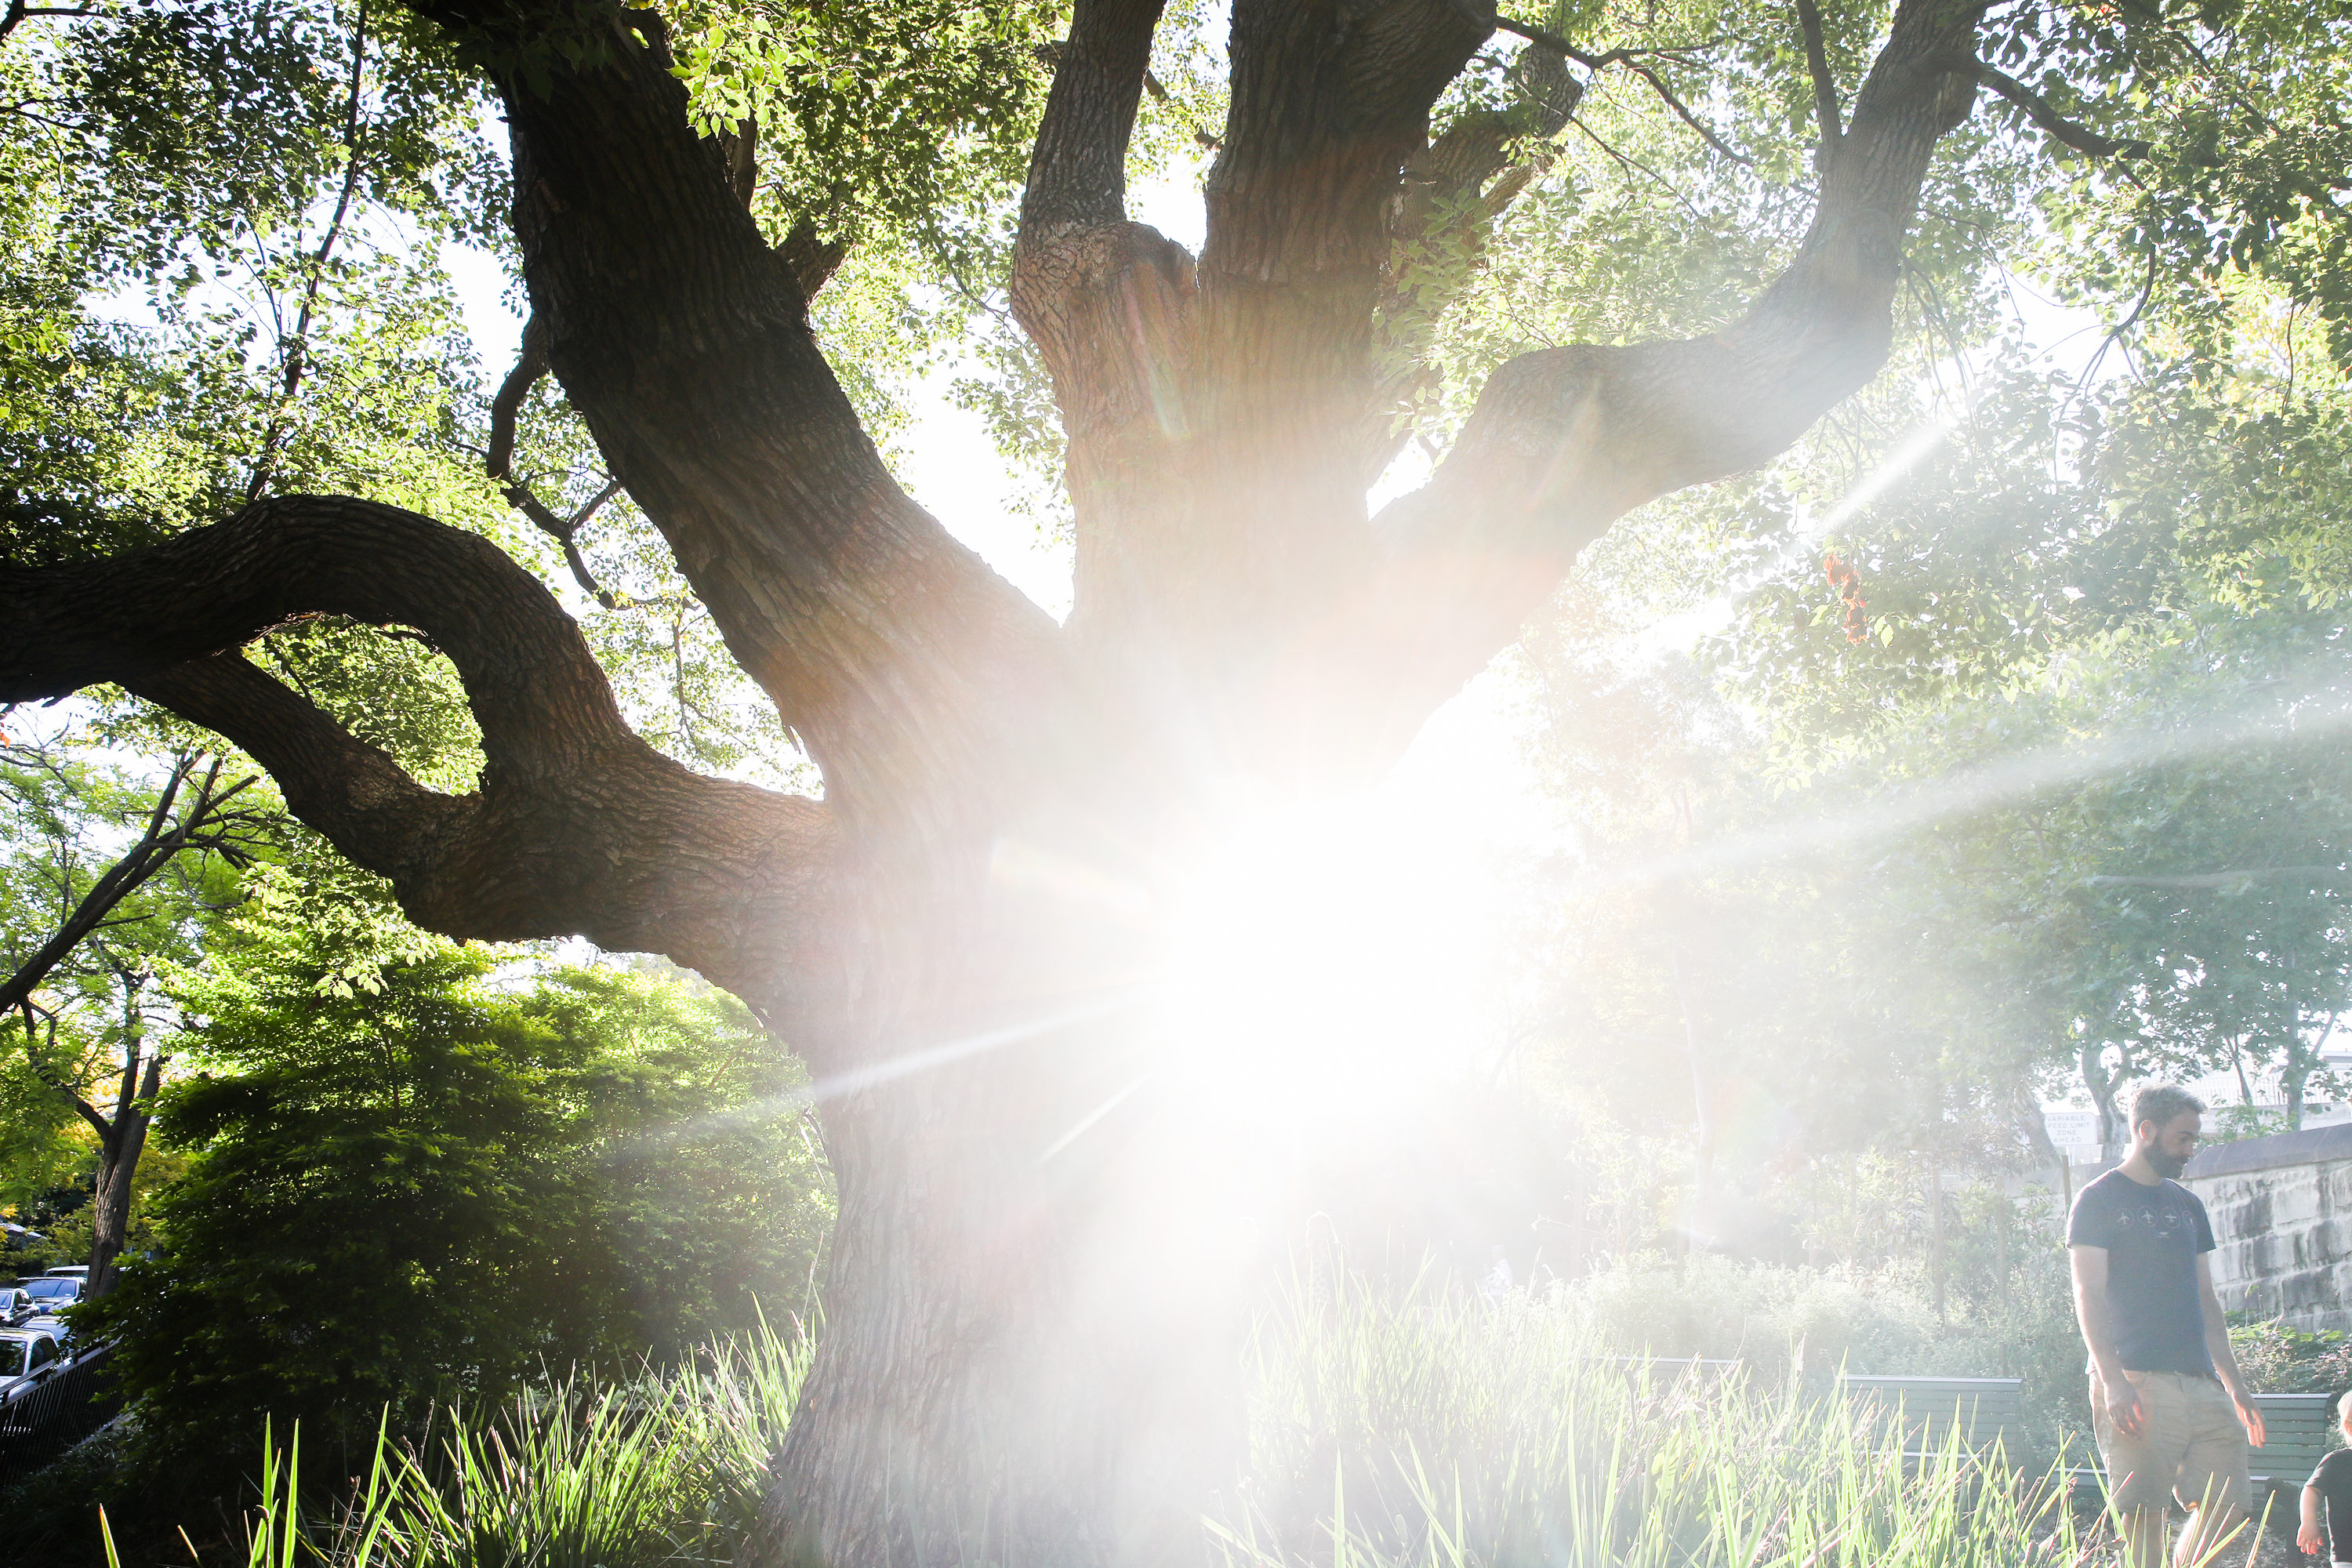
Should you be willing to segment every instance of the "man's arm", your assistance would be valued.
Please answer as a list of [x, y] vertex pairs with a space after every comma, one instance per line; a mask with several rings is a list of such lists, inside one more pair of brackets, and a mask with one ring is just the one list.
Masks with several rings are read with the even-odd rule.
[[2196, 1269], [2206, 1343], [2217, 1374], [2235, 1404], [2252, 1446], [2262, 1447], [2266, 1439], [2263, 1419], [2236, 1363], [2228, 1332], [2226, 1320], [2211, 1280], [2210, 1253], [2199, 1253], [2196, 1258]]
[[2098, 1382], [2099, 1396], [2113, 1425], [2127, 1436], [2138, 1436], [2145, 1417], [2136, 1391], [2127, 1378], [2116, 1351], [2108, 1296], [2108, 1249], [2077, 1243], [2069, 1248], [2078, 1319]]

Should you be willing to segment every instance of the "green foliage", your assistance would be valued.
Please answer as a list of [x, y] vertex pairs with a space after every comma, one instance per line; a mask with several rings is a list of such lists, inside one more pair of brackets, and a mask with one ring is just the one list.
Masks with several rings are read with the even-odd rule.
[[2280, 1321], [2233, 1319], [2230, 1328], [2232, 1351], [2251, 1386], [2263, 1393], [2343, 1393], [2352, 1389], [2352, 1337], [2338, 1330], [2305, 1331]]
[[626, 1366], [647, 1353], [670, 1358], [709, 1333], [757, 1322], [761, 1299], [785, 1309], [803, 1300], [829, 1213], [820, 1161], [798, 1125], [795, 1068], [727, 998], [656, 975], [564, 970], [527, 985], [495, 980], [483, 955], [444, 948], [349, 987], [307, 931], [263, 930], [202, 991], [201, 1071], [166, 1088], [156, 1135], [188, 1156], [185, 1175], [154, 1205], [163, 1253], [131, 1268], [93, 1330], [121, 1334], [121, 1372], [157, 1454], [198, 1468], [228, 1433], [256, 1433], [264, 1416], [301, 1421], [313, 1444], [348, 1456], [362, 1448], [384, 1405], [406, 1431], [436, 1402], [493, 1405], [541, 1366]]

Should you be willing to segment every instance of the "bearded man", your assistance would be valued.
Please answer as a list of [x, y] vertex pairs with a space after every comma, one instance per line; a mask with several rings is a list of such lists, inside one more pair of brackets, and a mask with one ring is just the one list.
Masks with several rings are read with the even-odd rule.
[[2124, 1517], [2127, 1568], [2161, 1568], [2169, 1500], [2193, 1511], [2174, 1555], [2180, 1568], [2204, 1561], [2246, 1517], [2251, 1489], [2247, 1447], [2263, 1443], [2263, 1421], [2234, 1359], [2210, 1269], [2214, 1236], [2203, 1203], [2177, 1182], [2200, 1141], [2203, 1103], [2177, 1085], [2140, 1089], [2132, 1105], [2133, 1151], [2121, 1165], [2084, 1187], [2070, 1215], [2068, 1237], [2078, 1319], [2089, 1352], [2090, 1403], [2112, 1502]]

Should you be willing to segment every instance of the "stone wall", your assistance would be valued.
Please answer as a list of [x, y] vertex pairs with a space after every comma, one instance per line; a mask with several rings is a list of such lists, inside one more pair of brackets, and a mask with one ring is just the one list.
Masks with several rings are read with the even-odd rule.
[[2305, 1329], [2352, 1329], [2352, 1125], [2337, 1125], [2212, 1145], [2198, 1152], [2180, 1180], [2206, 1204], [2217, 1234], [2212, 1274], [2224, 1310], [2284, 1321]]

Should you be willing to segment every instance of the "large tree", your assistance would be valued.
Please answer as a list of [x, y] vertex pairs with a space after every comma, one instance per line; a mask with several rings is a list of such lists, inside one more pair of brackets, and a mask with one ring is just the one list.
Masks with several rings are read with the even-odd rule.
[[[261, 432], [247, 507], [226, 520], [110, 559], [0, 567], [0, 700], [44, 700], [109, 681], [229, 739], [266, 766], [294, 813], [394, 886], [411, 919], [458, 938], [588, 937], [606, 948], [662, 952], [743, 997], [817, 1074], [841, 1203], [819, 1359], [776, 1471], [772, 1551], [846, 1563], [963, 1554], [1124, 1561], [1179, 1550], [1238, 1421], [1230, 1400], [1233, 1272], [1198, 1097], [1126, 1094], [1140, 1079], [1181, 1079], [1192, 1042], [1141, 1005], [1189, 872], [1252, 818], [1371, 778], [1452, 691], [1510, 641], [1591, 539], [1646, 500], [1762, 464], [1878, 370], [1929, 161], [1988, 82], [2078, 152], [2123, 152], [1979, 57], [1987, 0], [1917, 0], [1824, 18], [1804, 2], [1764, 40], [1717, 39], [1721, 83], [1773, 82], [1818, 123], [1812, 218], [1783, 269], [1738, 315], [1697, 336], [1522, 353], [1496, 369], [1427, 483], [1371, 515], [1365, 495], [1397, 451], [1414, 352], [1476, 260], [1482, 228], [1524, 188], [1595, 72], [1630, 69], [1696, 129], [1694, 57], [1666, 46], [1602, 49], [1529, 27], [1504, 97], [1451, 94], [1496, 34], [1492, 10], [1445, 0], [1236, 0], [1200, 255], [1127, 216], [1128, 153], [1161, 16], [1157, 0], [1080, 0], [1051, 61], [1011, 253], [1010, 309], [1051, 378], [1076, 528], [1076, 606], [1062, 626], [1004, 584], [895, 483], [810, 327], [810, 306], [853, 236], [821, 179], [784, 184], [804, 208], [761, 226], [758, 140], [724, 110], [756, 63], [677, 59], [659, 14], [565, 0], [421, 0], [494, 85], [512, 140], [512, 226], [532, 314], [488, 447], [491, 473], [509, 479], [518, 407], [550, 372], [741, 664], [824, 773], [822, 801], [694, 774], [632, 732], [580, 628], [535, 575], [479, 536], [357, 497], [269, 493], [280, 424]], [[319, 615], [415, 630], [454, 664], [479, 727], [484, 766], [472, 794], [433, 790], [240, 651], [271, 630]], [[923, 184], [855, 135], [817, 150], [843, 176]], [[2007, 61], [2082, 59], [2108, 46], [2011, 25]], [[1008, 13], [952, 40], [984, 68], [1027, 27]], [[516, 488], [516, 502], [567, 543], [579, 525]], [[982, 141], [1019, 115], [977, 115], [942, 147]], [[289, 399], [307, 363], [299, 331], [282, 354]], [[795, 38], [799, 12], [751, 13]], [[352, 126], [367, 33], [352, 49]]]

